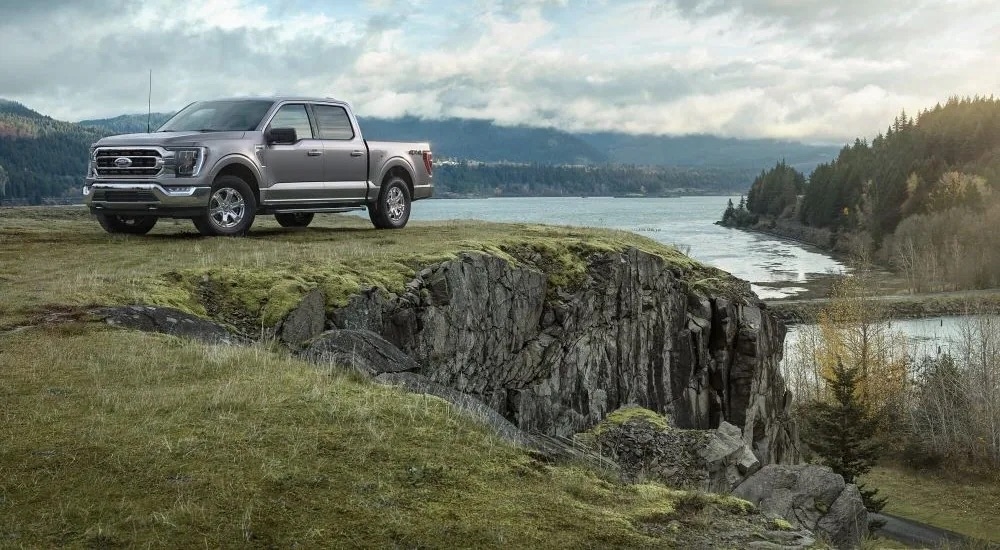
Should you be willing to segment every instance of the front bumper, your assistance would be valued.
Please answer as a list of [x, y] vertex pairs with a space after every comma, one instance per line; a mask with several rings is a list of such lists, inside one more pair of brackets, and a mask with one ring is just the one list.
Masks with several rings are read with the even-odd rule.
[[137, 182], [107, 181], [95, 180], [83, 188], [84, 202], [94, 214], [100, 213], [120, 215], [153, 215], [161, 217], [183, 218], [204, 215], [209, 202], [211, 187], [202, 185], [174, 186], [163, 186], [155, 182]]

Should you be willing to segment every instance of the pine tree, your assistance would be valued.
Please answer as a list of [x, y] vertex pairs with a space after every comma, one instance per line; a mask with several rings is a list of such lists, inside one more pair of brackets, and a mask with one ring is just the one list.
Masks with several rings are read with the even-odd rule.
[[[867, 412], [856, 393], [861, 380], [858, 367], [847, 367], [839, 359], [830, 376], [826, 380], [828, 389], [832, 392], [833, 401], [816, 403], [806, 412], [808, 428], [805, 432], [806, 442], [833, 471], [843, 476], [845, 482], [857, 484], [866, 509], [873, 514], [882, 510], [887, 498], [877, 496], [878, 489], [868, 489], [857, 480], [872, 469], [881, 453], [876, 437], [878, 424]], [[874, 530], [881, 526], [880, 522], [870, 521], [870, 529]]]

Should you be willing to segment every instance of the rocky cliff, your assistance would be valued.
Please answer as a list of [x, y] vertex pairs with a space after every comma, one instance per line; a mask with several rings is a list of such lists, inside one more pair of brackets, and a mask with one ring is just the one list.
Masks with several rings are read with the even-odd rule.
[[[328, 328], [369, 330], [385, 338], [417, 363], [419, 375], [479, 399], [524, 430], [565, 437], [590, 429], [619, 407], [631, 404], [669, 415], [678, 428], [716, 428], [724, 420], [742, 429], [743, 437], [763, 464], [797, 461], [796, 429], [788, 413], [790, 399], [778, 368], [785, 328], [768, 313], [745, 285], [721, 294], [713, 292], [712, 281], [697, 281], [661, 256], [634, 249], [590, 253], [567, 284], [564, 276], [545, 269], [545, 258], [535, 257], [524, 263], [486, 253], [468, 253], [421, 270], [401, 294], [372, 289], [352, 297], [346, 306], [328, 312]], [[316, 320], [301, 320], [278, 327], [292, 341], [315, 335]], [[303, 307], [316, 312], [314, 296], [303, 301]], [[303, 316], [301, 307], [287, 317]]]

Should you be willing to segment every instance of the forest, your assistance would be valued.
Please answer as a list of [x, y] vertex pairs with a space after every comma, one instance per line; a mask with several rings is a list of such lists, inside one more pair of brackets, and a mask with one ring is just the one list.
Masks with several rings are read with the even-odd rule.
[[746, 206], [750, 213], [770, 219], [781, 218], [830, 231], [836, 236], [847, 237], [873, 255], [905, 273], [913, 291], [989, 288], [1000, 285], [1000, 241], [991, 237], [1000, 221], [1000, 99], [992, 97], [952, 98], [912, 117], [903, 112], [884, 131], [869, 141], [859, 138], [842, 149], [834, 161], [817, 165], [808, 178], [781, 162], [756, 178], [751, 186]]

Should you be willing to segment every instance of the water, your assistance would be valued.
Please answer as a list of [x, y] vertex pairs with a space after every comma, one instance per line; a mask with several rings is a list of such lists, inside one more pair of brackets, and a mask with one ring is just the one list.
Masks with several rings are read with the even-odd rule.
[[731, 197], [720, 196], [667, 198], [554, 197], [536, 198], [440, 199], [421, 201], [414, 205], [410, 220], [421, 221], [455, 219], [473, 219], [502, 222], [517, 222], [600, 227], [628, 230], [663, 243], [675, 245], [695, 259], [722, 269], [751, 282], [755, 291], [761, 298], [768, 299], [793, 296], [806, 290], [800, 286], [814, 278], [844, 271], [844, 265], [818, 250], [806, 248], [801, 244], [765, 235], [736, 230], [715, 225]]
[[[912, 359], [927, 356], [934, 357], [945, 354], [957, 352], [961, 339], [963, 327], [978, 316], [966, 315], [943, 316], [914, 319], [895, 319], [890, 321], [889, 328], [892, 332], [901, 334], [905, 337], [909, 355]], [[794, 356], [796, 343], [803, 327], [809, 325], [791, 325], [788, 329], [784, 345], [786, 359]]]

